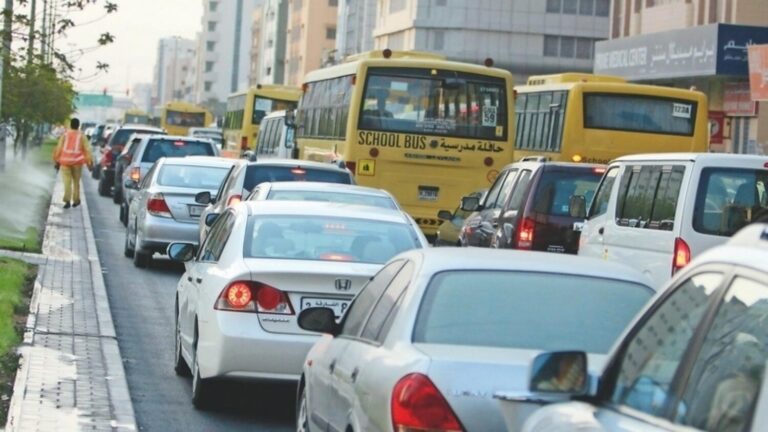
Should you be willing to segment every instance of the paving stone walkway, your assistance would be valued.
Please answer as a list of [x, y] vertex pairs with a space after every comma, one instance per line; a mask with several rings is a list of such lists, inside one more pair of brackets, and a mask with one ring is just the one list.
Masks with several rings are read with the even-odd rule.
[[126, 431], [137, 430], [134, 414], [112, 320], [85, 197], [80, 207], [66, 210], [62, 208], [63, 188], [59, 180], [55, 189], [45, 232], [42, 255], [2, 251], [0, 255], [22, 259], [39, 266], [23, 343], [20, 351], [22, 358], [16, 380], [6, 430], [18, 431]]

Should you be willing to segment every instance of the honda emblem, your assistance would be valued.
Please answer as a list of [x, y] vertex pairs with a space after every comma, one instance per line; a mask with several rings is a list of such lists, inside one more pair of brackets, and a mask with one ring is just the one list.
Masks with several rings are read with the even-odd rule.
[[350, 279], [342, 279], [340, 278], [335, 280], [335, 286], [336, 290], [341, 291], [348, 291], [351, 289], [352, 283]]

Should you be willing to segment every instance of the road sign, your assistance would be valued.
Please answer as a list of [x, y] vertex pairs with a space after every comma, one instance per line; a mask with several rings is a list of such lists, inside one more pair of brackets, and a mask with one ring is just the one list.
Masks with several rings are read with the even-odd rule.
[[357, 175], [368, 176], [375, 176], [375, 160], [363, 159], [358, 162], [357, 167]]
[[76, 108], [91, 107], [111, 107], [113, 104], [113, 97], [109, 95], [97, 94], [80, 93], [75, 96], [75, 104]]
[[750, 89], [751, 99], [754, 101], [768, 101], [768, 45], [752, 45], [748, 47], [749, 65]]

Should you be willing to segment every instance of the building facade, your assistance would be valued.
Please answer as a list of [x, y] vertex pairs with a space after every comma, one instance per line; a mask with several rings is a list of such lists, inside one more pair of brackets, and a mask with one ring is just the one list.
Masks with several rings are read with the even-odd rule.
[[749, 90], [747, 46], [768, 43], [768, 3], [763, 0], [613, 0], [611, 14], [611, 40], [597, 43], [594, 72], [622, 76], [631, 81], [682, 88], [695, 88], [707, 94], [710, 130], [710, 151], [719, 152], [768, 154], [768, 102], [751, 102]]
[[253, 86], [259, 83], [260, 77], [260, 70], [261, 60], [260, 56], [261, 50], [263, 27], [262, 29], [264, 11], [263, 6], [259, 6], [254, 11], [252, 16], [251, 33], [250, 63], [249, 82], [249, 86]]
[[196, 41], [177, 37], [162, 38], [158, 43], [158, 48], [154, 72], [152, 98], [152, 106], [161, 106], [170, 101], [181, 99], [185, 82], [190, 65], [196, 61]]
[[497, 66], [510, 70], [519, 82], [529, 75], [567, 71], [591, 71], [594, 42], [608, 38], [610, 0], [484, 0], [479, 8], [478, 3], [459, 0], [379, 0], [374, 35], [376, 49], [413, 50], [438, 52], [454, 60], [480, 64], [487, 58], [493, 58]]
[[340, 61], [351, 55], [372, 50], [374, 46], [373, 30], [376, 22], [377, 4], [378, 0], [342, 0], [338, 7], [338, 16], [337, 20], [338, 24], [336, 35], [336, 60]]
[[232, 93], [248, 87], [251, 67], [250, 55], [252, 36], [251, 28], [254, 10], [261, 4], [261, 0], [203, 0], [204, 10], [201, 22], [202, 29], [199, 42], [198, 68], [195, 100], [216, 111], [216, 115], [221, 115], [228, 96]]
[[131, 94], [132, 104], [138, 109], [148, 113], [152, 113], [152, 94], [153, 88], [152, 84], [146, 83], [138, 83], [133, 86]]
[[265, 84], [283, 84], [285, 79], [285, 62], [288, 13], [288, 0], [265, 0], [261, 8], [261, 16], [254, 16], [254, 23], [258, 22], [259, 30], [258, 35], [255, 31], [253, 35], [251, 85], [258, 83]]
[[285, 84], [292, 85], [300, 85], [307, 72], [317, 69], [334, 61], [336, 35], [337, 31], [337, 10], [338, 0], [287, 0], [288, 6], [288, 25], [286, 31], [287, 38], [285, 56]]

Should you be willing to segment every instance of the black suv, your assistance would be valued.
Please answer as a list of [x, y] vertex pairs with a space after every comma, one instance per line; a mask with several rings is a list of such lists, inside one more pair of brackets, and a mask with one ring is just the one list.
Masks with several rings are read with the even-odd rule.
[[460, 233], [461, 246], [474, 246], [523, 249], [575, 254], [578, 249], [580, 231], [574, 229], [574, 224], [584, 220], [579, 217], [592, 198], [605, 169], [602, 165], [545, 161], [540, 158], [524, 158], [521, 162], [510, 164], [501, 171], [482, 203], [475, 197], [463, 197], [462, 210], [475, 211], [465, 222]]

